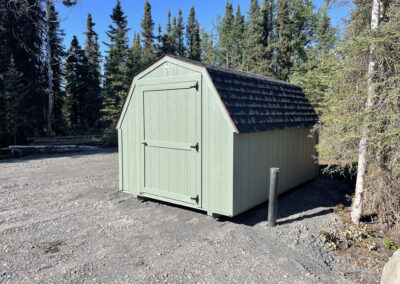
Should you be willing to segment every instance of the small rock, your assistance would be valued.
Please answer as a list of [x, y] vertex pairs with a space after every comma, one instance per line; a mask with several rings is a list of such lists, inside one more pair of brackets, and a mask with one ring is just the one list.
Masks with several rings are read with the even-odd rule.
[[385, 265], [382, 274], [381, 280], [381, 284], [396, 284], [400, 283], [400, 250], [397, 250]]

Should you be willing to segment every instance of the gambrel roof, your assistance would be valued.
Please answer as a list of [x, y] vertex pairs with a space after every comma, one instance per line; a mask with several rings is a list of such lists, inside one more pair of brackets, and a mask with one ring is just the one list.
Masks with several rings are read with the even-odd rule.
[[207, 71], [219, 95], [239, 133], [244, 133], [283, 129], [286, 128], [303, 128], [313, 126], [318, 120], [318, 116], [300, 87], [286, 82], [269, 77], [235, 70], [231, 69], [199, 62], [174, 56], [168, 55], [167, 56], [189, 63], [204, 67]]
[[[313, 126], [318, 120], [318, 116], [307, 98], [300, 87], [286, 82], [269, 77], [235, 70], [192, 60], [171, 55], [164, 55], [137, 75], [138, 79], [150, 69], [160, 62], [170, 59], [199, 67], [206, 72], [212, 83], [228, 115], [235, 132], [240, 133], [246, 133], [277, 130], [288, 128], [305, 128]], [[126, 105], [132, 94], [135, 80], [133, 80], [117, 126], [119, 128], [123, 119], [126, 109]]]

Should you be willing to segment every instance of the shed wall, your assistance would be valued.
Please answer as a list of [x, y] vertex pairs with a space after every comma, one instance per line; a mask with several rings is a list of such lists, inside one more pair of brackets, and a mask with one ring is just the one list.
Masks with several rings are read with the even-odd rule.
[[294, 128], [290, 129], [244, 134], [234, 134], [234, 171], [233, 182], [234, 188], [233, 192], [234, 200], [234, 215], [238, 214], [268, 200], [269, 172], [270, 167], [280, 167], [278, 187], [278, 194], [282, 193], [315, 177], [318, 173], [318, 168], [315, 162], [316, 151], [315, 147], [317, 140], [316, 136], [310, 137], [310, 128]]
[[[233, 212], [233, 130], [228, 117], [211, 82], [205, 72], [197, 67], [192, 68], [190, 64], [184, 64], [184, 66], [172, 62], [168, 60], [149, 70], [139, 79], [153, 79], [156, 81], [160, 78], [179, 76], [190, 74], [203, 73], [202, 82], [201, 131], [200, 152], [202, 156], [201, 178], [202, 196], [202, 209], [211, 213], [215, 213], [232, 216]], [[140, 193], [141, 175], [141, 157], [140, 152], [141, 142], [140, 140], [142, 128], [140, 124], [140, 103], [137, 89], [134, 89], [130, 101], [127, 101], [127, 111], [118, 130], [120, 167], [120, 189], [136, 195]]]

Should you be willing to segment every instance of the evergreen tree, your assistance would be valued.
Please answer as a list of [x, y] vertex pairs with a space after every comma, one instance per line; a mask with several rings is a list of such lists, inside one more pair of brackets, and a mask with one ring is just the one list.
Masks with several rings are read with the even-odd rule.
[[58, 17], [58, 13], [55, 9], [54, 3], [52, 3], [49, 8], [50, 13], [49, 20], [49, 33], [50, 41], [51, 59], [51, 63], [53, 78], [53, 100], [52, 123], [52, 131], [56, 134], [66, 134], [66, 122], [63, 111], [65, 97], [65, 93], [62, 87], [63, 78], [64, 76], [63, 63], [63, 59], [65, 55], [64, 48], [62, 44], [63, 38], [65, 36], [64, 32], [60, 28], [60, 21]]
[[292, 40], [292, 23], [290, 17], [289, 5], [288, 0], [277, 0], [277, 16], [278, 14], [277, 23], [278, 34], [277, 51], [277, 64], [278, 68], [277, 73], [279, 78], [283, 80], [287, 80], [291, 72], [293, 65], [292, 57], [293, 53]]
[[146, 0], [145, 2], [144, 9], [144, 15], [142, 19], [141, 24], [142, 32], [141, 30], [143, 46], [142, 57], [142, 62], [143, 66], [146, 66], [156, 59], [155, 51], [154, 38], [153, 30], [154, 28], [154, 23], [152, 19], [151, 12], [151, 7], [150, 3]]
[[188, 51], [187, 58], [199, 61], [200, 59], [201, 54], [200, 45], [200, 39], [199, 22], [196, 20], [195, 15], [195, 10], [193, 5], [190, 10], [188, 21], [186, 28], [186, 32]]
[[87, 16], [87, 31], [85, 32], [86, 38], [84, 50], [87, 59], [87, 63], [84, 67], [87, 71], [87, 75], [88, 79], [87, 84], [88, 89], [87, 94], [85, 98], [84, 111], [85, 120], [85, 124], [89, 129], [93, 129], [98, 126], [101, 115], [100, 111], [102, 107], [101, 86], [101, 69], [100, 65], [101, 61], [101, 55], [98, 42], [98, 35], [93, 29], [94, 25], [90, 12]]
[[243, 69], [243, 55], [245, 51], [245, 19], [243, 15], [241, 13], [239, 4], [238, 4], [234, 20], [233, 31], [233, 36], [234, 42], [233, 40], [232, 59], [232, 68], [239, 69]]
[[178, 49], [178, 40], [177, 25], [177, 21], [175, 16], [174, 15], [172, 22], [172, 28], [170, 40], [171, 40], [171, 54], [176, 55], [177, 55]]
[[312, 41], [313, 41], [316, 28], [317, 17], [314, 13], [315, 7], [311, 0], [291, 0], [288, 2], [289, 6], [289, 13], [291, 33], [291, 41], [293, 54], [292, 63], [293, 61], [293, 66], [297, 68], [302, 65], [308, 61], [308, 49], [312, 47]]
[[127, 63], [128, 69], [128, 80], [131, 81], [134, 75], [136, 75], [142, 68], [141, 58], [142, 54], [142, 48], [140, 43], [141, 41], [140, 36], [138, 33], [134, 33], [134, 38], [132, 46], [130, 49]]
[[167, 27], [166, 32], [167, 30], [166, 37], [167, 37], [166, 44], [166, 53], [171, 54], [175, 54], [176, 46], [175, 41], [173, 37], [173, 27], [171, 24], [171, 13], [169, 9], [167, 14], [168, 18], [167, 23]]
[[[42, 135], [45, 128], [46, 120], [43, 114], [47, 107], [45, 75], [44, 71], [45, 69], [44, 62], [42, 28], [44, 13], [42, 5], [36, 5], [38, 0], [27, 0], [25, 1], [0, 1], [0, 74], [4, 74], [7, 70], [10, 63], [11, 56], [13, 56], [15, 65], [18, 71], [22, 73], [23, 79], [28, 91], [20, 103], [22, 107], [30, 110], [27, 114], [29, 123], [24, 128], [23, 132], [25, 136]], [[0, 80], [0, 91], [4, 88], [3, 84], [3, 80]], [[6, 141], [0, 141], [0, 144], [6, 144]]]
[[327, 5], [319, 9], [318, 15], [318, 19], [316, 24], [315, 41], [317, 44], [317, 50], [320, 55], [326, 54], [328, 52], [332, 50], [336, 47], [338, 30], [332, 27], [330, 18], [328, 15], [328, 5]]
[[234, 28], [235, 20], [233, 14], [233, 8], [231, 3], [227, 0], [225, 7], [225, 13], [220, 24], [218, 29], [219, 33], [218, 49], [219, 53], [218, 59], [218, 63], [225, 66], [229, 68], [234, 68], [233, 61], [234, 45], [237, 39], [235, 37], [235, 26]]
[[0, 129], [0, 134], [8, 141], [7, 136], [12, 138], [12, 143], [17, 144], [18, 139], [21, 135], [24, 127], [25, 129], [29, 123], [29, 109], [24, 108], [22, 102], [28, 94], [28, 90], [23, 79], [23, 74], [19, 72], [14, 61], [13, 57], [11, 57], [9, 66], [4, 76], [4, 91], [0, 93], [0, 100], [2, 104], [0, 111], [1, 122]]
[[105, 81], [104, 83], [103, 108], [102, 110], [103, 114], [102, 119], [105, 124], [107, 137], [110, 138], [115, 134], [114, 128], [116, 123], [129, 86], [127, 76], [128, 72], [127, 67], [127, 59], [129, 51], [127, 32], [128, 32], [126, 16], [125, 16], [119, 1], [118, 1], [112, 12], [111, 17], [113, 24], [109, 26], [109, 31], [105, 32], [109, 38], [110, 42], [105, 44], [108, 46], [108, 54], [105, 59], [104, 70]]
[[183, 18], [181, 9], [179, 9], [178, 13], [178, 17], [176, 20], [174, 17], [173, 25], [173, 29], [172, 34], [173, 32], [173, 38], [175, 41], [175, 45], [176, 55], [181, 56], [179, 57], [184, 57], [186, 52], [184, 42], [184, 31]]
[[275, 64], [273, 56], [274, 56], [275, 31], [275, 21], [274, 17], [275, 9], [275, 4], [274, 0], [264, 0], [261, 11], [262, 13], [263, 38], [264, 54], [263, 69], [266, 70], [266, 74], [270, 75], [274, 75], [276, 67], [274, 66]]
[[201, 61], [209, 64], [213, 64], [214, 62], [214, 37], [212, 32], [211, 30], [208, 34], [206, 31], [204, 27], [203, 26], [200, 30], [201, 46]]
[[66, 65], [66, 107], [67, 115], [71, 129], [75, 135], [85, 132], [86, 104], [89, 89], [88, 86], [88, 80], [87, 59], [83, 50], [80, 45], [76, 36], [73, 36], [70, 47], [67, 54]]
[[260, 74], [265, 74], [269, 71], [264, 69], [262, 65], [264, 58], [265, 48], [264, 50], [263, 35], [262, 16], [258, 1], [259, 0], [251, 0], [249, 9], [248, 14], [247, 26], [246, 30], [247, 38], [246, 42], [245, 59], [244, 69], [247, 71]]

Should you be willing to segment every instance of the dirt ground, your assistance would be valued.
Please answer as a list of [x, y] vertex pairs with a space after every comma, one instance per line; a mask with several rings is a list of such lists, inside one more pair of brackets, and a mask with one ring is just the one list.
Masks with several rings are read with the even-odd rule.
[[118, 153], [111, 149], [71, 154], [27, 157], [0, 161], [0, 283], [231, 283], [378, 283], [380, 275], [379, 271], [355, 266], [342, 257], [335, 255], [324, 247], [318, 234], [319, 228], [332, 229], [340, 225], [340, 221], [330, 208], [345, 201], [345, 195], [349, 193], [347, 186], [336, 181], [321, 177], [280, 197], [278, 204], [278, 227], [269, 228], [266, 221], [267, 209], [265, 204], [234, 218], [225, 218], [218, 221], [201, 212], [154, 201], [141, 202], [128, 193], [118, 192]]

